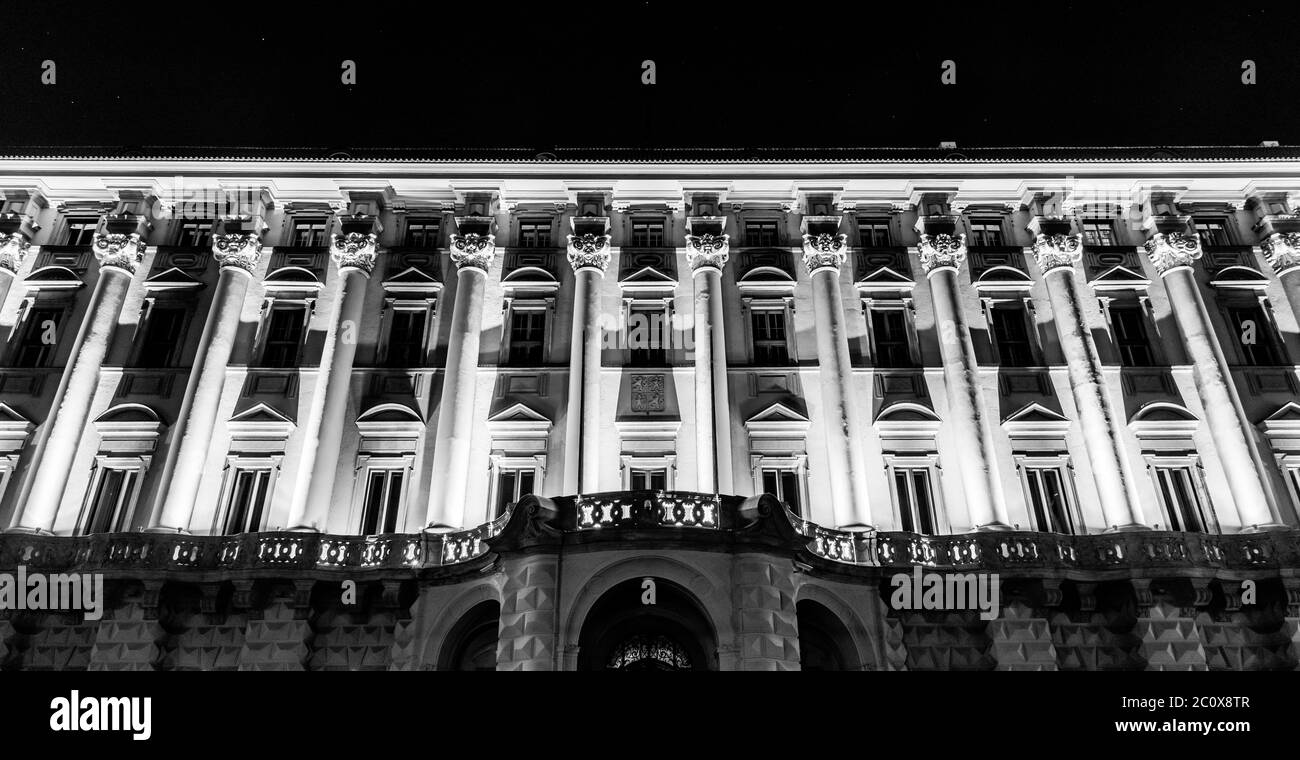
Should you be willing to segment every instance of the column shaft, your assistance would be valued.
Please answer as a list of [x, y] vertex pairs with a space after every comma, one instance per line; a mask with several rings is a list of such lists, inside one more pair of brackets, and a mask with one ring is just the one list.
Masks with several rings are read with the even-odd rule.
[[717, 469], [718, 453], [715, 438], [715, 411], [713, 362], [715, 362], [712, 323], [712, 302], [718, 295], [720, 274], [712, 267], [702, 267], [695, 272], [694, 327], [695, 398], [697, 490], [706, 493], [718, 492]]
[[2, 310], [6, 301], [8, 294], [15, 279], [15, 274], [10, 270], [0, 267], [0, 310]]
[[601, 377], [602, 371], [601, 346], [602, 338], [599, 302], [599, 285], [604, 272], [585, 267], [576, 273], [577, 278], [587, 280], [582, 304], [583, 312], [583, 338], [581, 348], [583, 355], [582, 380], [581, 483], [580, 493], [594, 493], [600, 491], [600, 478]]
[[[580, 443], [582, 426], [583, 370], [585, 353], [582, 349], [586, 323], [585, 317], [587, 292], [592, 280], [579, 271], [575, 276], [574, 308], [569, 353], [568, 396], [565, 427], [566, 441]], [[580, 454], [569, 449], [564, 457], [563, 494], [575, 494], [579, 492]]]
[[732, 412], [730, 408], [721, 274], [711, 277], [710, 320], [710, 336], [712, 344], [712, 367], [715, 459], [717, 468], [717, 490], [722, 493], [731, 494], [736, 492], [733, 476], [731, 433]]

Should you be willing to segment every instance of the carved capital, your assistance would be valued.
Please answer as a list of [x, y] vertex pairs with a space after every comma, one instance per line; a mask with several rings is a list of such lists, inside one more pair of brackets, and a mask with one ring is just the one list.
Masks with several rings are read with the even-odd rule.
[[705, 268], [710, 268], [721, 270], [727, 262], [729, 257], [729, 235], [725, 234], [719, 235], [705, 234], [700, 236], [692, 235], [686, 235], [687, 248], [686, 253], [687, 260], [693, 271]]
[[1262, 242], [1261, 246], [1270, 265], [1279, 276], [1286, 271], [1300, 266], [1300, 232], [1273, 233]]
[[459, 269], [466, 268], [478, 269], [484, 272], [488, 271], [495, 253], [495, 234], [469, 234], [455, 234], [450, 237], [451, 259]]
[[575, 272], [585, 268], [597, 268], [603, 273], [609, 264], [611, 256], [609, 249], [610, 235], [587, 234], [567, 236], [567, 258]]
[[103, 267], [117, 267], [134, 274], [143, 257], [146, 245], [138, 233], [123, 234], [119, 233], [97, 233], [92, 244], [92, 251]]
[[933, 234], [921, 234], [918, 247], [921, 261], [924, 271], [928, 274], [935, 269], [944, 267], [959, 268], [967, 255], [966, 239], [964, 234], [954, 235], [946, 233]]
[[22, 233], [0, 233], [0, 269], [16, 272], [30, 249], [30, 243]]
[[833, 235], [829, 233], [823, 233], [816, 235], [803, 234], [803, 262], [810, 272], [828, 268], [838, 269], [847, 258], [846, 244], [847, 236], [843, 234]]
[[1053, 270], [1063, 268], [1072, 269], [1074, 264], [1082, 258], [1083, 249], [1081, 236], [1077, 235], [1054, 234], [1050, 235], [1040, 233], [1036, 237], [1035, 241], [1032, 245], [1032, 250], [1040, 268], [1045, 274]]
[[212, 249], [214, 258], [222, 268], [228, 267], [240, 269], [251, 273], [256, 267], [262, 251], [262, 245], [259, 234], [247, 234], [231, 233], [215, 235], [212, 242]]
[[331, 257], [339, 268], [350, 267], [357, 268], [368, 274], [372, 272], [377, 256], [377, 236], [373, 233], [363, 233], [353, 232], [343, 235], [335, 234], [331, 236]]
[[1184, 232], [1171, 232], [1169, 233], [1156, 233], [1145, 243], [1144, 247], [1151, 261], [1160, 275], [1178, 267], [1191, 266], [1192, 262], [1201, 257], [1202, 251], [1199, 236]]

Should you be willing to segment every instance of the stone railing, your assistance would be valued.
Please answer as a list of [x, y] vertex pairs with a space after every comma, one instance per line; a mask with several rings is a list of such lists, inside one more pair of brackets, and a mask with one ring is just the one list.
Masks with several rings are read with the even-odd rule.
[[578, 530], [639, 527], [669, 527], [719, 529], [722, 525], [721, 517], [722, 505], [719, 496], [687, 492], [648, 492], [614, 492], [579, 496], [576, 502], [576, 526]]

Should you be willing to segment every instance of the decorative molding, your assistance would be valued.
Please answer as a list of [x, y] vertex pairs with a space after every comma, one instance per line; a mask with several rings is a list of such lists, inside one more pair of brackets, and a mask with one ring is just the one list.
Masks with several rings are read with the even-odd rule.
[[729, 235], [725, 234], [717, 235], [710, 234], [698, 235], [687, 234], [686, 239], [686, 253], [687, 261], [693, 271], [712, 268], [720, 271], [728, 261], [729, 255]]
[[1143, 246], [1158, 273], [1163, 276], [1168, 272], [1178, 268], [1191, 266], [1193, 261], [1203, 256], [1199, 237], [1194, 234], [1183, 232], [1158, 233], [1153, 235]]
[[922, 266], [927, 275], [938, 268], [949, 268], [958, 269], [967, 256], [966, 238], [965, 234], [954, 235], [946, 233], [933, 234], [921, 234], [918, 246]]
[[611, 237], [607, 234], [600, 234], [587, 233], [579, 235], [567, 235], [567, 259], [575, 272], [593, 267], [603, 274], [607, 268], [611, 259], [610, 246]]
[[[1272, 234], [1260, 243], [1269, 264], [1280, 277], [1285, 272], [1300, 268], [1300, 232], [1281, 232]], [[3, 253], [0, 251], [0, 265], [3, 265]]]
[[246, 234], [232, 233], [214, 235], [212, 241], [212, 250], [214, 258], [222, 269], [228, 267], [252, 273], [257, 266], [263, 248], [259, 234]]
[[829, 233], [822, 233], [817, 235], [803, 234], [803, 262], [811, 274], [823, 269], [837, 269], [843, 264], [847, 257], [846, 243], [847, 235], [843, 234], [834, 235]]
[[1039, 233], [1031, 247], [1038, 264], [1044, 274], [1056, 269], [1073, 269], [1074, 264], [1082, 258], [1083, 253], [1082, 236], [1076, 235], [1054, 234], [1050, 235]]
[[116, 267], [134, 274], [143, 257], [146, 245], [138, 233], [95, 233], [92, 251], [100, 263], [101, 267]]
[[373, 233], [364, 233], [353, 232], [343, 235], [335, 234], [331, 236], [331, 257], [339, 268], [351, 267], [359, 269], [368, 275], [373, 271], [377, 255], [376, 247], [377, 235]]
[[450, 257], [460, 270], [467, 267], [485, 272], [489, 270], [496, 248], [494, 234], [453, 234], [450, 238]]

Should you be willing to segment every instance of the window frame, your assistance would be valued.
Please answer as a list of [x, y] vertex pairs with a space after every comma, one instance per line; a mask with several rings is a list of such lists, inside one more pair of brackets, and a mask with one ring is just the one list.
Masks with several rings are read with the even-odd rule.
[[[628, 222], [628, 248], [659, 248], [666, 247], [669, 232], [667, 219], [663, 217], [642, 216], [640, 217], [632, 217]], [[645, 242], [638, 241], [637, 226], [644, 226], [651, 230], [656, 224], [659, 228], [659, 234], [658, 243], [654, 242], [648, 231]]]
[[[263, 303], [262, 312], [253, 354], [257, 358], [256, 369], [292, 369], [302, 366], [303, 352], [311, 332], [311, 319], [314, 312], [315, 298], [283, 298], [268, 296]], [[279, 311], [294, 311], [299, 309], [303, 311], [302, 333], [298, 342], [296, 361], [286, 366], [282, 365], [267, 365], [267, 352], [270, 346], [270, 330], [274, 312]]]
[[[1080, 231], [1083, 236], [1084, 245], [1094, 247], [1115, 247], [1119, 245], [1114, 219], [1098, 217], [1085, 217], [1079, 221]], [[1090, 235], [1092, 227], [1103, 228], [1108, 239], [1109, 243], [1094, 242]]]
[[[1068, 453], [1052, 453], [1039, 452], [1034, 454], [1015, 454], [1017, 474], [1024, 494], [1026, 507], [1035, 531], [1065, 535], [1087, 535], [1087, 530], [1080, 507], [1074, 477], [1074, 470]], [[1032, 473], [1040, 473], [1045, 471], [1055, 472], [1061, 484], [1061, 492], [1065, 501], [1064, 514], [1072, 530], [1065, 532], [1051, 530], [1040, 523], [1035, 509], [1033, 497], [1034, 490], [1031, 481]], [[1045, 514], [1050, 520], [1053, 515]]]
[[[74, 215], [65, 217], [60, 237], [64, 241], [62, 245], [71, 246], [89, 246], [93, 244], [94, 236], [98, 231], [101, 218], [96, 216], [85, 216]], [[73, 233], [75, 224], [80, 231], [86, 229], [82, 226], [88, 223], [90, 240], [74, 240]]]
[[[430, 366], [431, 338], [436, 335], [435, 321], [437, 298], [403, 298], [386, 296], [380, 319], [379, 333], [375, 361], [376, 366], [392, 369], [409, 368], [422, 368]], [[390, 355], [392, 348], [392, 331], [396, 320], [393, 315], [397, 312], [420, 312], [424, 314], [424, 326], [418, 353], [420, 361], [415, 365], [398, 365], [390, 364]]]
[[[1202, 248], [1217, 247], [1223, 247], [1235, 245], [1235, 237], [1231, 230], [1232, 226], [1226, 216], [1206, 216], [1198, 217], [1194, 216], [1192, 220], [1192, 227]], [[1222, 242], [1210, 242], [1202, 231], [1202, 226], [1213, 230], [1217, 225], [1217, 229], [1221, 234]]]
[[[747, 364], [752, 367], [763, 366], [779, 366], [786, 367], [798, 365], [796, 334], [794, 327], [794, 295], [784, 295], [773, 298], [760, 298], [748, 296], [742, 298], [744, 338]], [[759, 365], [756, 360], [757, 356], [752, 313], [756, 311], [782, 311], [784, 316], [787, 365]]]
[[[1203, 530], [1198, 532], [1214, 535], [1223, 533], [1205, 485], [1203, 468], [1199, 456], [1193, 453], [1185, 454], [1145, 454], [1145, 459], [1162, 515], [1165, 519], [1166, 530], [1174, 531], [1170, 518], [1171, 506], [1166, 500], [1160, 477], [1160, 472], [1176, 470], [1186, 471], [1190, 485], [1189, 493], [1196, 501]], [[1176, 532], [1191, 532], [1183, 525]], [[1185, 522], [1183, 514], [1178, 514], [1179, 523]]]
[[[761, 217], [752, 219], [747, 219], [743, 222], [744, 238], [744, 247], [757, 248], [771, 248], [780, 247], [783, 240], [780, 219], [773, 217]], [[754, 242], [751, 234], [761, 230], [766, 231], [770, 225], [771, 243]]]
[[[54, 298], [42, 299], [34, 295], [25, 298], [20, 308], [20, 312], [9, 337], [10, 345], [6, 351], [5, 368], [30, 369], [47, 368], [52, 366], [57, 356], [64, 328], [72, 313], [73, 302], [65, 296]], [[54, 344], [40, 343], [44, 352], [35, 364], [18, 364], [17, 360], [27, 344], [28, 337], [37, 336], [42, 329], [37, 322], [33, 322], [35, 312], [51, 311], [59, 313], [55, 323], [56, 339]]]
[[[769, 493], [765, 488], [763, 481], [764, 475], [770, 471], [778, 474], [778, 487], [783, 490], [779, 475], [787, 473], [794, 475], [799, 503], [790, 510], [806, 520], [809, 512], [809, 492], [807, 458], [806, 454], [792, 454], [788, 456], [776, 456], [764, 453], [751, 454], [751, 469], [755, 494]], [[788, 507], [792, 506], [783, 497], [783, 493], [772, 493]]]
[[654, 471], [661, 470], [665, 471], [665, 492], [673, 492], [676, 488], [676, 454], [658, 456], [630, 455], [621, 455], [621, 477], [623, 490], [632, 490], [632, 480], [634, 471]]
[[[555, 233], [555, 221], [553, 217], [523, 216], [516, 221], [516, 247], [523, 249], [536, 250], [543, 250], [555, 248], [557, 237]], [[546, 234], [546, 245], [530, 244], [525, 242], [528, 238], [525, 233], [526, 228], [537, 231], [544, 229]]]
[[[869, 359], [873, 368], [886, 369], [917, 369], [922, 366], [918, 336], [916, 332], [914, 303], [911, 298], [897, 299], [882, 299], [862, 297], [864, 315], [866, 322], [866, 342], [869, 352]], [[892, 365], [883, 365], [878, 361], [881, 354], [878, 341], [875, 316], [876, 312], [901, 312], [909, 365], [904, 366]]]
[[[928, 534], [918, 530], [911, 531], [919, 535], [945, 535], [951, 532], [947, 517], [941, 487], [941, 470], [937, 452], [901, 451], [899, 452], [886, 452], [884, 456], [893, 513], [899, 531], [905, 531], [897, 484], [898, 475], [902, 472], [925, 472], [929, 489], [930, 509], [934, 532]], [[911, 499], [911, 515], [914, 529], [920, 527], [920, 515], [915, 508], [915, 499]], [[908, 482], [910, 486], [915, 481], [909, 477]]]
[[533, 480], [533, 494], [539, 493], [542, 489], [545, 470], [544, 458], [540, 456], [513, 456], [502, 454], [493, 454], [490, 459], [489, 467], [488, 520], [494, 520], [502, 515], [505, 511], [498, 511], [498, 505], [501, 495], [501, 479], [507, 473], [515, 473], [515, 501], [507, 502], [506, 506], [512, 506], [526, 494], [520, 492], [521, 480], [518, 476], [523, 473], [531, 473]]
[[[895, 246], [892, 221], [889, 217], [857, 217], [859, 247], [864, 249], [877, 248], [889, 248]], [[876, 239], [876, 233], [883, 227], [884, 237], [884, 243], [879, 243]], [[870, 236], [864, 234], [870, 231]]]
[[[641, 312], [660, 313], [662, 330], [659, 338], [672, 331], [673, 300], [671, 296], [654, 298], [644, 298], [624, 297], [621, 336], [623, 350], [624, 366], [635, 368], [666, 368], [672, 365], [672, 350], [679, 348], [674, 345], [656, 348], [636, 349], [631, 346], [632, 318], [634, 313]], [[636, 360], [639, 351], [660, 352], [661, 360], [657, 363], [652, 361], [643, 363]], [[655, 321], [651, 318], [651, 326]]]
[[[1289, 359], [1284, 342], [1277, 328], [1276, 319], [1267, 296], [1259, 295], [1252, 299], [1228, 296], [1217, 299], [1216, 304], [1224, 323], [1228, 329], [1228, 342], [1234, 346], [1234, 354], [1240, 366], [1259, 367], [1286, 367]], [[1258, 320], [1261, 324], [1257, 327], [1255, 348], [1248, 350], [1239, 338], [1240, 324], [1236, 318], [1235, 313], [1243, 310], [1257, 310], [1259, 314]], [[1262, 344], [1273, 363], [1258, 363], [1253, 356]]]
[[[182, 218], [178, 221], [173, 238], [173, 244], [178, 247], [207, 250], [211, 248], [214, 234], [215, 220], [209, 219], [199, 219], [195, 220]], [[187, 228], [198, 227], [204, 229], [199, 238], [204, 242], [196, 244], [189, 244], [185, 242]]]
[[[305, 215], [301, 216], [294, 216], [290, 221], [289, 233], [288, 237], [289, 247], [298, 248], [328, 248], [330, 244], [330, 218], [323, 216], [316, 216]], [[303, 227], [310, 225], [313, 226], [319, 223], [321, 227], [321, 242], [303, 244], [299, 239], [299, 234]]]
[[[1009, 245], [1005, 227], [1005, 218], [989, 216], [970, 216], [967, 221], [968, 243], [969, 247], [1003, 247]], [[996, 242], [983, 242], [983, 238], [991, 231], [986, 228], [994, 228], [997, 236]]]
[[117, 527], [105, 533], [128, 532], [135, 520], [144, 479], [149, 463], [149, 457], [106, 454], [96, 454], [78, 518], [75, 536], [95, 535], [87, 530], [97, 516], [97, 498], [106, 473], [110, 471], [129, 473], [131, 478], [126, 494], [119, 498], [119, 503], [110, 517], [110, 525]]
[[[357, 455], [354, 471], [353, 506], [352, 513], [349, 517], [349, 529], [356, 531], [355, 535], [366, 536], [385, 535], [385, 532], [369, 533], [364, 532], [367, 514], [370, 479], [377, 473], [385, 473], [390, 480], [393, 473], [401, 473], [402, 479], [401, 492], [398, 497], [397, 510], [393, 517], [394, 533], [403, 533], [411, 503], [414, 485], [413, 473], [415, 456], [414, 451], [396, 453], [361, 451]], [[386, 517], [387, 504], [377, 519], [377, 527], [383, 527], [380, 518]]]
[[[229, 454], [223, 472], [223, 478], [212, 529], [212, 535], [230, 536], [251, 533], [266, 532], [272, 510], [276, 486], [282, 463], [283, 454], [267, 456], [256, 456]], [[235, 488], [239, 473], [246, 472], [266, 473], [263, 502], [257, 530], [228, 533], [224, 531], [229, 521], [231, 508], [236, 494]]]
[[[1032, 301], [1029, 297], [1017, 298], [987, 298], [981, 298], [984, 308], [984, 313], [989, 341], [993, 350], [994, 359], [999, 367], [1020, 368], [1044, 367], [1042, 348], [1039, 344], [1037, 326], [1035, 321]], [[1019, 311], [1021, 318], [1020, 323], [1025, 332], [1025, 343], [1029, 354], [1027, 363], [1010, 363], [1004, 355], [1004, 349], [997, 332], [994, 311]]]
[[[194, 313], [193, 306], [177, 298], [161, 298], [151, 295], [144, 298], [144, 309], [132, 343], [130, 367], [135, 368], [160, 369], [179, 367], [189, 344], [186, 339], [189, 334]], [[178, 335], [167, 356], [164, 364], [147, 366], [142, 364], [146, 338], [151, 330], [156, 313], [161, 310], [180, 312], [180, 324], [178, 330]]]
[[[555, 298], [538, 299], [532, 298], [506, 297], [505, 302], [501, 347], [499, 362], [502, 366], [519, 367], [545, 366], [550, 360]], [[540, 357], [536, 363], [524, 363], [518, 360], [514, 344], [513, 323], [517, 313], [541, 314], [541, 322]]]
[[[442, 247], [443, 233], [443, 219], [439, 216], [407, 216], [403, 221], [401, 241], [403, 247], [421, 250], [437, 250]], [[412, 227], [416, 225], [422, 226], [422, 234], [427, 237], [424, 244], [412, 243]], [[430, 225], [436, 229], [431, 245], [427, 239]]]

